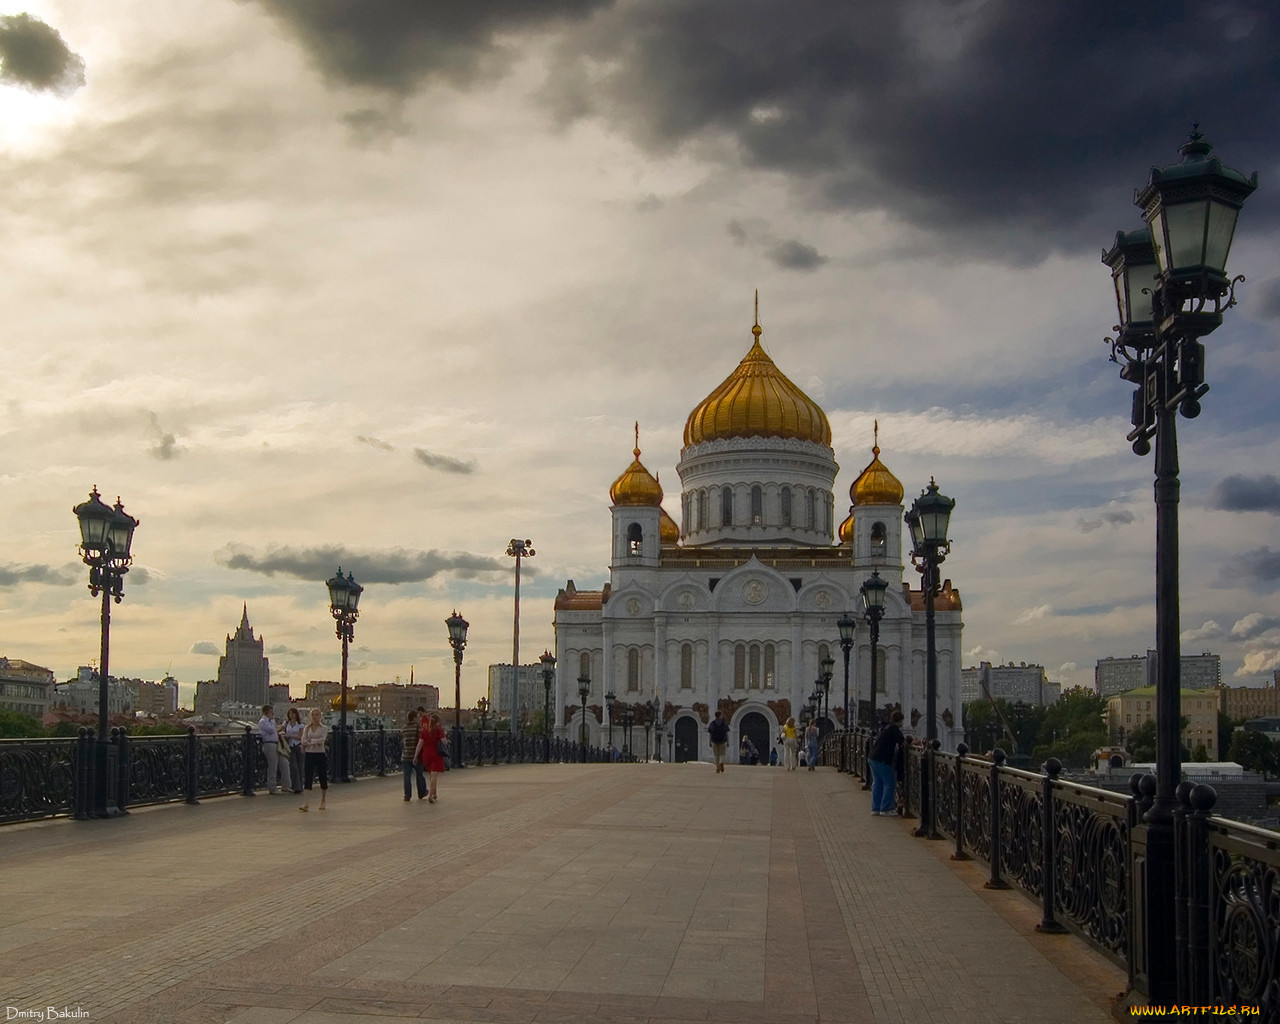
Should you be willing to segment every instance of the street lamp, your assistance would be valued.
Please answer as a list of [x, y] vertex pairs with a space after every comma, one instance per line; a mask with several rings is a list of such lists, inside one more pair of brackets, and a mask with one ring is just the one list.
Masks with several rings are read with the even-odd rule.
[[513, 738], [518, 730], [518, 714], [517, 710], [519, 687], [519, 622], [520, 576], [522, 558], [533, 557], [536, 553], [532, 546], [531, 540], [511, 538], [506, 554], [515, 558], [515, 578], [513, 628], [513, 652], [512, 657], [513, 673], [510, 730]]
[[489, 701], [484, 695], [478, 699], [476, 707], [480, 717], [479, 730], [482, 737], [487, 720], [487, 716], [489, 708]]
[[[950, 516], [955, 504], [954, 500], [939, 493], [936, 483], [932, 478], [928, 488], [917, 498], [904, 516], [913, 541], [911, 556], [912, 562], [921, 574], [926, 616], [926, 749], [931, 752], [937, 736], [936, 698], [937, 684], [937, 663], [935, 621], [935, 596], [939, 586], [938, 567], [951, 549], [946, 535]], [[921, 824], [915, 834], [936, 839], [928, 764], [921, 772]]]
[[455, 666], [455, 719], [452, 732], [451, 755], [452, 768], [462, 768], [462, 730], [460, 718], [460, 674], [464, 648], [466, 647], [469, 624], [455, 609], [445, 621], [447, 627], [449, 643], [453, 651]]
[[586, 703], [590, 690], [590, 676], [583, 674], [578, 677], [578, 690], [580, 698], [581, 713], [580, 738], [580, 758], [582, 762], [586, 762], [587, 727], [586, 722]]
[[544, 690], [544, 760], [550, 762], [551, 709], [551, 691], [554, 680], [556, 659], [547, 649], [540, 658]]
[[330, 599], [330, 610], [336, 624], [336, 635], [342, 642], [339, 724], [334, 751], [337, 762], [335, 781], [347, 783], [352, 781], [349, 762], [350, 740], [347, 729], [348, 650], [349, 644], [354, 638], [354, 625], [358, 618], [358, 604], [363, 587], [356, 583], [350, 571], [345, 578], [339, 566], [336, 576], [326, 581]]
[[656, 694], [652, 702], [653, 714], [654, 742], [654, 756], [657, 763], [662, 763], [661, 753], [662, 711], [662, 704], [660, 699]]
[[821, 671], [817, 682], [818, 690], [822, 697], [823, 703], [823, 712], [822, 719], [829, 724], [829, 691], [835, 660], [829, 656], [822, 659], [820, 663]]
[[132, 536], [139, 522], [125, 512], [119, 498], [113, 508], [102, 502], [95, 484], [88, 500], [74, 507], [73, 512], [79, 521], [82, 559], [89, 568], [89, 586], [92, 596], [102, 596], [99, 673], [99, 718], [95, 746], [94, 817], [112, 817], [127, 813], [119, 806], [116, 782], [118, 773], [117, 748], [109, 741], [109, 645], [111, 601], [122, 602], [123, 577], [130, 570]]
[[1204, 383], [1205, 348], [1199, 339], [1221, 326], [1223, 312], [1235, 304], [1234, 287], [1244, 276], [1228, 277], [1226, 265], [1239, 211], [1258, 183], [1256, 173], [1249, 177], [1222, 165], [1196, 125], [1180, 150], [1181, 162], [1151, 171], [1148, 183], [1134, 195], [1147, 227], [1119, 234], [1101, 259], [1112, 271], [1119, 315], [1116, 338], [1109, 339], [1112, 361], [1122, 364], [1121, 378], [1135, 385], [1128, 438], [1136, 455], [1148, 455], [1155, 440], [1157, 713], [1156, 794], [1144, 818], [1148, 828], [1146, 885], [1150, 1001], [1173, 1001], [1178, 989], [1174, 936], [1175, 849], [1173, 815], [1181, 773], [1180, 718], [1179, 576], [1177, 412], [1194, 419], [1209, 385]]
[[613, 747], [612, 736], [612, 732], [614, 712], [614, 707], [616, 696], [611, 690], [605, 693], [605, 699], [608, 721], [608, 747], [611, 757]]
[[864, 610], [864, 618], [870, 626], [870, 687], [867, 716], [867, 726], [872, 724], [878, 687], [878, 659], [879, 625], [885, 610], [885, 598], [889, 584], [879, 576], [878, 571], [873, 571], [872, 575], [860, 586], [860, 595]]
[[[840, 646], [843, 654], [844, 674], [843, 717], [842, 727], [845, 732], [850, 731], [849, 694], [849, 679], [850, 657], [855, 641], [856, 622], [846, 611], [837, 622]], [[848, 743], [846, 738], [841, 744], [840, 772], [849, 771], [848, 756]]]

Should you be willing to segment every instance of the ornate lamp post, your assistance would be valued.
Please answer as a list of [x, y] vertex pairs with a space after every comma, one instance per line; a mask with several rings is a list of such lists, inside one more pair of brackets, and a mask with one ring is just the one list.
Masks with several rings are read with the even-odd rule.
[[[937, 737], [937, 664], [935, 622], [935, 596], [940, 584], [938, 568], [951, 549], [946, 535], [950, 515], [956, 501], [940, 493], [932, 477], [928, 488], [917, 498], [904, 516], [913, 540], [911, 558], [922, 577], [922, 589], [925, 599], [926, 622], [926, 747], [930, 752]], [[921, 774], [921, 824], [916, 834], [937, 839], [930, 788], [929, 770], [927, 763]]]
[[544, 761], [550, 761], [551, 709], [551, 691], [554, 680], [556, 659], [547, 649], [540, 658], [544, 690], [544, 717], [543, 721], [544, 729]]
[[829, 712], [829, 692], [835, 661], [829, 656], [821, 660], [820, 665], [821, 671], [817, 681], [818, 691], [822, 698], [822, 718], [830, 725]]
[[580, 736], [580, 757], [582, 764], [586, 762], [587, 727], [586, 722], [586, 703], [590, 690], [591, 679], [588, 675], [583, 674], [578, 677], [578, 690], [580, 698], [581, 715]]
[[449, 644], [453, 650], [455, 666], [455, 719], [452, 732], [451, 751], [452, 768], [462, 768], [462, 730], [460, 718], [460, 674], [464, 648], [466, 647], [469, 624], [455, 609], [445, 621], [448, 631]]
[[864, 619], [870, 624], [870, 688], [866, 723], [869, 727], [873, 722], [876, 697], [878, 690], [878, 657], [879, 625], [884, 613], [885, 597], [889, 584], [879, 576], [878, 570], [873, 573], [860, 587], [860, 595], [864, 609]]
[[89, 568], [89, 588], [93, 597], [102, 594], [99, 675], [99, 718], [95, 744], [93, 817], [113, 817], [127, 813], [118, 805], [116, 749], [109, 739], [109, 660], [110, 604], [122, 602], [124, 575], [130, 570], [132, 536], [139, 522], [125, 512], [119, 497], [113, 509], [102, 502], [95, 484], [88, 500], [74, 507], [73, 512], [79, 521], [82, 559]]
[[608, 745], [611, 757], [613, 748], [612, 735], [614, 708], [616, 698], [615, 694], [610, 689], [605, 695], [606, 710], [608, 719]]
[[[851, 729], [849, 706], [849, 679], [850, 657], [855, 640], [856, 622], [846, 611], [837, 622], [844, 665], [843, 719], [842, 726], [847, 733]], [[848, 755], [848, 740], [841, 743], [841, 754], [839, 772], [849, 772]]]
[[482, 696], [477, 700], [477, 709], [480, 718], [479, 729], [482, 736], [487, 720], [487, 716], [489, 708], [489, 702], [486, 697]]
[[358, 604], [363, 587], [356, 583], [350, 571], [345, 578], [339, 566], [336, 576], [326, 581], [330, 597], [330, 610], [336, 624], [336, 635], [342, 641], [339, 726], [335, 742], [335, 755], [337, 762], [335, 781], [347, 783], [352, 781], [350, 759], [351, 751], [347, 723], [348, 683], [348, 649], [350, 641], [354, 639], [354, 625], [358, 618]]
[[519, 620], [520, 576], [521, 562], [523, 558], [532, 557], [536, 554], [529, 539], [522, 540], [514, 538], [510, 540], [506, 555], [515, 557], [515, 578], [513, 628], [513, 651], [512, 658], [513, 672], [510, 729], [511, 735], [515, 736], [519, 728], [518, 715], [519, 677]]
[[662, 716], [662, 704], [660, 698], [655, 695], [652, 702], [653, 714], [654, 742], [654, 758], [657, 763], [662, 763], [661, 752]]
[[1157, 715], [1156, 794], [1145, 816], [1148, 855], [1146, 900], [1150, 1002], [1172, 1002], [1178, 994], [1179, 973], [1174, 944], [1175, 849], [1173, 815], [1181, 773], [1180, 718], [1179, 574], [1177, 413], [1192, 419], [1201, 413], [1200, 399], [1209, 390], [1204, 381], [1205, 348], [1200, 339], [1221, 325], [1223, 312], [1235, 304], [1234, 287], [1244, 276], [1229, 277], [1226, 264], [1239, 211], [1258, 181], [1222, 165], [1196, 126], [1180, 149], [1181, 162], [1151, 171], [1148, 183], [1134, 195], [1147, 227], [1119, 234], [1101, 259], [1112, 271], [1119, 315], [1116, 338], [1109, 339], [1112, 360], [1122, 364], [1121, 378], [1135, 385], [1128, 438], [1136, 454], [1146, 456], [1155, 440]]

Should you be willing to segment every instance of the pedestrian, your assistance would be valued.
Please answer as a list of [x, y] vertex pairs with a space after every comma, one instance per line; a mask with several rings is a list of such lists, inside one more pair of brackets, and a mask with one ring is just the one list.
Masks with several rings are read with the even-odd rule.
[[778, 762], [778, 756], [776, 747], [771, 747], [769, 758], [769, 766], [777, 766]]
[[287, 710], [285, 723], [283, 728], [285, 739], [289, 748], [290, 773], [293, 785], [292, 789], [295, 794], [301, 794], [303, 789], [303, 779], [304, 767], [301, 741], [303, 726], [299, 712], [296, 707], [291, 707]]
[[421, 759], [417, 754], [417, 746], [419, 733], [418, 712], [411, 709], [407, 714], [406, 723], [402, 729], [402, 754], [401, 759], [403, 775], [404, 801], [410, 803], [412, 796], [412, 777], [416, 778], [417, 798], [422, 801], [427, 795], [427, 784]]
[[729, 724], [725, 719], [722, 711], [717, 710], [712, 721], [708, 726], [708, 732], [711, 744], [716, 773], [723, 773], [725, 767], [724, 763], [730, 731]]
[[440, 726], [438, 715], [432, 712], [428, 717], [420, 730], [416, 753], [427, 774], [428, 780], [428, 803], [437, 802], [437, 781], [439, 774], [446, 770], [445, 759], [447, 748], [445, 730]]
[[813, 719], [805, 732], [808, 771], [815, 771], [817, 762], [820, 732], [817, 722]]
[[310, 712], [310, 720], [303, 730], [301, 743], [304, 758], [305, 788], [304, 802], [299, 809], [304, 812], [309, 810], [309, 801], [314, 779], [318, 776], [321, 792], [318, 810], [325, 810], [328, 785], [327, 757], [325, 750], [325, 744], [329, 730], [322, 722], [320, 709], [314, 707]]
[[872, 745], [869, 754], [869, 763], [872, 775], [872, 815], [893, 816], [895, 812], [895, 792], [897, 777], [896, 765], [900, 764], [905, 745], [905, 739], [900, 725], [904, 716], [900, 710], [895, 710], [890, 717], [890, 721], [882, 728]]
[[783, 739], [785, 766], [786, 770], [795, 770], [797, 766], [798, 740], [796, 725], [794, 717], [788, 717], [783, 727]]
[[292, 790], [289, 757], [281, 757], [279, 730], [274, 719], [273, 705], [267, 704], [262, 707], [263, 714], [258, 723], [258, 728], [262, 751], [265, 757], [267, 769], [266, 773], [267, 789], [269, 795], [277, 795], [277, 775], [279, 775], [281, 783], [286, 790]]

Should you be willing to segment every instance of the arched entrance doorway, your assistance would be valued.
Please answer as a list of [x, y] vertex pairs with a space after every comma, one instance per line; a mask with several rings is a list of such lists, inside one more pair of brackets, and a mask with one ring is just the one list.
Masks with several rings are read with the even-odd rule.
[[674, 751], [673, 760], [677, 762], [686, 762], [698, 759], [698, 725], [692, 717], [685, 715], [676, 720], [674, 728]]
[[826, 736], [835, 729], [835, 724], [830, 718], [823, 717], [818, 720], [820, 739], [825, 739]]
[[762, 713], [752, 711], [743, 715], [738, 724], [738, 730], [739, 748], [744, 737], [749, 739], [754, 746], [761, 764], [767, 764], [772, 746], [769, 722]]

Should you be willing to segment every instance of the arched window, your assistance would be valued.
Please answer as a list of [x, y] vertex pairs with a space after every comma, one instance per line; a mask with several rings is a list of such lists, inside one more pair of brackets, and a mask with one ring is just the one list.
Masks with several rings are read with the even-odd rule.
[[785, 527], [792, 527], [792, 493], [790, 487], [783, 487], [781, 491], [781, 525]]
[[759, 644], [751, 644], [749, 650], [749, 664], [748, 689], [757, 689], [761, 688], [761, 650]]
[[764, 647], [764, 673], [763, 678], [764, 688], [771, 689], [775, 687], [776, 677], [776, 652], [774, 644], [766, 644]]
[[733, 492], [731, 488], [727, 486], [722, 489], [721, 496], [721, 518], [722, 526], [729, 526], [733, 525], [734, 515], [734, 509]]
[[870, 537], [871, 553], [872, 557], [884, 558], [887, 553], [887, 532], [884, 522], [877, 522], [873, 524]]
[[589, 652], [584, 651], [580, 655], [579, 677], [590, 677], [591, 668]]
[[631, 523], [628, 527], [627, 533], [628, 551], [630, 555], [640, 555], [642, 548], [642, 527], [637, 523]]
[[685, 533], [692, 532], [693, 526], [691, 518], [692, 510], [691, 506], [692, 504], [690, 495], [687, 493], [682, 494], [682, 520]]
[[762, 489], [758, 484], [751, 488], [750, 496], [751, 506], [751, 524], [757, 526], [762, 524], [763, 518], [763, 496]]
[[681, 646], [680, 689], [693, 689], [693, 644], [686, 643]]
[[817, 527], [816, 510], [816, 494], [813, 489], [809, 489], [807, 493], [806, 524], [808, 528], [813, 529]]
[[627, 690], [630, 692], [638, 692], [640, 688], [640, 653], [638, 649], [633, 648], [628, 651], [627, 682]]
[[876, 654], [877, 664], [877, 674], [876, 693], [883, 694], [887, 692], [886, 685], [887, 680], [886, 661], [886, 650], [882, 647], [878, 647]]
[[830, 647], [826, 644], [818, 644], [818, 672], [821, 673], [821, 663], [830, 657]]
[[745, 689], [746, 678], [746, 649], [744, 644], [737, 644], [734, 650], [734, 665], [733, 688], [737, 690]]
[[698, 492], [698, 528], [705, 531], [710, 525], [709, 499], [707, 490], [703, 489]]

